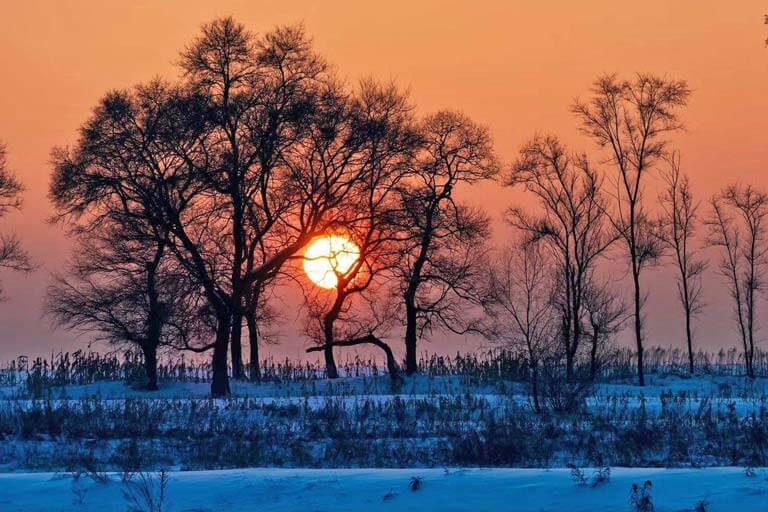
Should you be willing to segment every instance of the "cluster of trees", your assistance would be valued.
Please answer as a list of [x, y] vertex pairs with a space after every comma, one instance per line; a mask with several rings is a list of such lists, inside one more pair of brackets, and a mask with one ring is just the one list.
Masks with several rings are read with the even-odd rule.
[[[702, 308], [701, 280], [706, 264], [699, 254], [698, 230], [707, 228], [707, 243], [721, 248], [720, 271], [729, 283], [749, 377], [753, 375], [756, 310], [768, 261], [768, 195], [749, 186], [732, 185], [711, 199], [711, 214], [703, 217], [678, 154], [668, 146], [671, 134], [681, 128], [680, 114], [691, 94], [685, 82], [641, 74], [627, 81], [610, 74], [597, 79], [588, 100], [574, 102], [571, 110], [596, 148], [596, 157], [570, 150], [554, 135], [537, 135], [523, 146], [516, 161], [503, 172], [487, 130], [460, 113], [446, 110], [419, 119], [405, 94], [394, 84], [365, 80], [353, 88], [336, 78], [300, 27], [281, 27], [258, 37], [229, 17], [210, 22], [181, 54], [179, 80], [161, 80], [105, 94], [82, 127], [75, 147], [54, 149], [50, 197], [57, 211], [55, 221], [64, 224], [76, 243], [75, 257], [49, 288], [47, 310], [59, 324], [93, 333], [100, 339], [139, 347], [144, 355], [148, 388], [157, 388], [157, 353], [162, 348], [212, 353], [212, 395], [229, 393], [229, 367], [235, 378], [244, 378], [243, 335], [248, 335], [250, 378], [259, 380], [259, 347], [277, 316], [276, 291], [284, 282], [298, 282], [304, 291], [307, 333], [324, 357], [329, 378], [338, 376], [333, 349], [366, 343], [383, 350], [393, 379], [401, 368], [384, 333], [403, 332], [405, 373], [417, 372], [417, 343], [435, 330], [479, 334], [517, 347], [527, 355], [534, 389], [539, 385], [539, 372], [557, 366], [567, 382], [596, 377], [613, 336], [631, 319], [636, 346], [639, 384], [644, 384], [643, 272], [666, 256], [675, 264], [691, 373], [694, 369], [692, 321]], [[513, 243], [499, 252], [489, 248], [490, 222], [486, 212], [457, 201], [455, 190], [487, 180], [525, 189], [538, 205], [533, 211], [510, 207], [506, 219], [518, 235]], [[354, 243], [360, 254], [350, 268], [334, 269], [334, 288], [310, 287], [300, 274], [305, 247], [319, 237], [337, 234]], [[629, 306], [613, 287], [606, 255], [622, 258], [633, 287]], [[31, 265], [14, 238], [2, 239], [0, 263], [27, 271]], [[14, 206], [21, 188], [1, 166], [0, 213]], [[655, 207], [643, 196], [648, 174], [660, 172], [665, 185]]]
[[336, 271], [337, 284], [331, 291], [307, 288], [307, 330], [325, 356], [329, 378], [338, 376], [332, 349], [366, 342], [385, 349], [394, 376], [397, 368], [390, 347], [375, 334], [399, 321], [405, 326], [406, 372], [416, 372], [416, 342], [426, 330], [443, 327], [458, 331], [469, 329], [459, 304], [472, 299], [474, 260], [488, 233], [488, 217], [454, 200], [455, 187], [494, 177], [499, 168], [487, 131], [460, 113], [445, 111], [417, 120], [405, 94], [394, 85], [365, 80], [352, 90], [334, 76], [300, 27], [282, 27], [257, 38], [229, 17], [209, 23], [181, 55], [182, 78], [177, 82], [158, 81], [105, 95], [84, 125], [74, 148], [54, 150], [50, 198], [78, 244], [73, 264], [49, 288], [48, 311], [63, 325], [97, 332], [104, 340], [134, 343], [144, 352], [149, 388], [156, 388], [155, 361], [160, 346], [213, 354], [212, 395], [228, 394], [228, 365], [236, 379], [243, 376], [242, 335], [244, 322], [249, 332], [251, 376], [258, 379], [259, 333], [275, 316], [269, 301], [282, 280], [297, 279], [303, 249], [316, 237], [338, 233], [356, 244], [361, 254], [350, 270]]

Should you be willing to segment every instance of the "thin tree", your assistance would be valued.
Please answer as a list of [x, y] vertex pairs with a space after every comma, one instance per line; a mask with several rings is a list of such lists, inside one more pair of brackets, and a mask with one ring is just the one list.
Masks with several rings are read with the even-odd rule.
[[[24, 187], [7, 167], [6, 146], [0, 141], [0, 218], [11, 210], [20, 210], [22, 205], [21, 197]], [[3, 234], [0, 238], [0, 268], [23, 272], [31, 272], [34, 268], [27, 253], [22, 247], [20, 242], [15, 235]], [[6, 297], [0, 288], [0, 301]]]
[[690, 91], [685, 81], [669, 80], [646, 74], [637, 74], [633, 80], [619, 80], [616, 75], [606, 75], [599, 78], [592, 87], [592, 98], [587, 102], [575, 101], [571, 110], [582, 122], [582, 131], [593, 139], [600, 148], [606, 148], [609, 155], [608, 161], [616, 170], [615, 208], [611, 209], [611, 220], [624, 241], [633, 286], [634, 330], [637, 354], [638, 381], [641, 386], [645, 384], [643, 364], [644, 353], [642, 308], [645, 299], [641, 286], [641, 272], [661, 257], [662, 245], [653, 235], [652, 220], [643, 202], [644, 178], [665, 153], [668, 134], [682, 128], [678, 111], [687, 104]]
[[420, 337], [434, 329], [444, 329], [461, 334], [472, 330], [473, 322], [468, 323], [467, 304], [477, 303], [477, 288], [481, 271], [475, 264], [482, 265], [485, 243], [489, 235], [489, 222], [482, 210], [463, 205], [454, 198], [456, 187], [473, 184], [496, 177], [499, 166], [488, 131], [460, 113], [444, 111], [424, 118], [420, 128], [422, 142], [411, 177], [401, 188], [403, 247], [399, 267], [402, 285], [403, 319], [405, 326], [405, 370], [408, 375], [417, 372], [417, 344]]
[[756, 189], [749, 185], [731, 185], [718, 194], [712, 197], [710, 201], [712, 216], [707, 221], [709, 228], [708, 240], [710, 244], [721, 248], [722, 254], [719, 267], [720, 272], [727, 281], [734, 304], [734, 310], [738, 331], [743, 346], [747, 378], [755, 378], [754, 363], [757, 310], [757, 302], [760, 293], [764, 291], [765, 276], [768, 266], [768, 194]]
[[553, 283], [550, 278], [553, 270], [549, 264], [543, 249], [539, 244], [524, 242], [505, 249], [492, 267], [489, 273], [489, 293], [485, 302], [486, 308], [490, 318], [490, 326], [487, 331], [493, 339], [498, 340], [515, 349], [523, 349], [530, 373], [531, 392], [534, 410], [538, 415], [541, 411], [539, 372], [541, 364], [555, 350], [553, 341], [556, 335], [556, 323], [557, 313], [554, 308], [551, 296]]
[[702, 275], [706, 267], [706, 262], [698, 256], [694, 242], [695, 233], [698, 226], [698, 202], [694, 201], [688, 176], [680, 171], [680, 153], [674, 152], [665, 158], [669, 167], [663, 176], [665, 187], [659, 198], [661, 207], [657, 235], [670, 251], [678, 272], [677, 288], [680, 301], [683, 307], [690, 374], [694, 373], [694, 362], [692, 324], [692, 318], [701, 313], [703, 307], [702, 294]]
[[605, 201], [602, 190], [602, 180], [590, 165], [585, 155], [570, 154], [555, 136], [537, 136], [520, 150], [520, 157], [507, 174], [505, 184], [509, 186], [521, 186], [534, 195], [542, 210], [540, 214], [532, 215], [519, 208], [511, 208], [507, 214], [508, 223], [521, 231], [529, 242], [542, 244], [550, 254], [558, 277], [557, 293], [553, 297], [561, 316], [561, 338], [566, 362], [566, 380], [571, 381], [574, 376], [574, 367], [585, 331], [585, 296], [593, 279], [598, 260], [617, 238], [607, 218]]
[[586, 312], [586, 322], [587, 326], [586, 333], [590, 338], [589, 367], [590, 380], [594, 381], [600, 370], [605, 364], [607, 357], [610, 353], [608, 348], [611, 337], [620, 331], [629, 317], [627, 307], [615, 291], [611, 289], [608, 283], [593, 279], [588, 287], [584, 296], [584, 308]]

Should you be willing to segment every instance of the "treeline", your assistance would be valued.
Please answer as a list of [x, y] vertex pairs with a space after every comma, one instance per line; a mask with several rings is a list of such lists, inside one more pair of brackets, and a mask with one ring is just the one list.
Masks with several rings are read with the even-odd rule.
[[[643, 317], [645, 270], [667, 258], [675, 264], [691, 372], [695, 371], [693, 321], [702, 308], [701, 279], [706, 263], [698, 253], [704, 228], [707, 243], [722, 248], [717, 267], [730, 287], [748, 377], [754, 377], [757, 309], [766, 268], [768, 195], [750, 186], [732, 185], [711, 199], [708, 213], [703, 215], [669, 137], [682, 127], [681, 114], [691, 93], [685, 82], [640, 74], [627, 81], [611, 74], [599, 78], [586, 99], [570, 106], [576, 120], [595, 146], [595, 154], [570, 150], [555, 135], [536, 135], [522, 147], [515, 163], [501, 166], [488, 131], [460, 112], [448, 110], [421, 117], [397, 84], [363, 80], [353, 88], [336, 77], [301, 27], [281, 27], [257, 37], [230, 17], [210, 22], [180, 54], [178, 80], [158, 80], [105, 94], [83, 125], [74, 147], [54, 149], [50, 195], [56, 219], [77, 243], [73, 260], [49, 287], [46, 309], [56, 322], [106, 341], [141, 349], [148, 389], [156, 389], [158, 350], [212, 353], [212, 395], [229, 394], [229, 368], [234, 378], [261, 379], [260, 347], [271, 340], [274, 326], [281, 320], [283, 286], [294, 282], [303, 290], [305, 330], [314, 351], [322, 352], [327, 378], [339, 376], [333, 350], [365, 344], [383, 352], [391, 377], [418, 372], [418, 344], [433, 332], [476, 333], [526, 355], [534, 397], [541, 378], [556, 373], [570, 383], [594, 379], [611, 352], [614, 335], [629, 324], [634, 334], [638, 382], [644, 384], [645, 348]], [[483, 209], [458, 201], [455, 191], [486, 181], [525, 189], [539, 206], [531, 211], [510, 207], [505, 218], [515, 229], [516, 239], [498, 252], [490, 247], [490, 219]], [[322, 236], [338, 236], [353, 243], [359, 253], [349, 268], [333, 267], [333, 287], [310, 286], [301, 269], [307, 245]], [[612, 284], [606, 255], [623, 262], [633, 286], [628, 304]], [[650, 173], [661, 173], [666, 187], [657, 202], [642, 193]], [[404, 366], [390, 344], [394, 333], [403, 332]], [[14, 241], [9, 241], [18, 268], [30, 267]], [[246, 342], [249, 355], [247, 372], [243, 362]]]
[[[131, 385], [141, 385], [145, 378], [142, 354], [129, 349], [121, 353], [86, 352], [80, 351], [53, 354], [48, 358], [29, 359], [22, 356], [0, 367], [0, 386], [15, 388], [10, 396], [22, 398], [43, 398], [67, 391], [55, 388], [92, 384], [102, 381], [124, 381]], [[447, 355], [424, 353], [418, 360], [418, 373], [435, 382], [434, 391], [450, 391], [452, 379], [445, 379], [446, 389], [442, 390], [438, 384], [439, 378], [454, 377], [468, 388], [494, 386], [503, 391], [508, 383], [528, 383], [530, 370], [526, 353], [503, 349]], [[340, 375], [362, 379], [362, 390], [353, 383], [340, 382], [336, 387], [328, 380], [328, 390], [333, 389], [335, 395], [356, 394], [392, 394], [406, 389], [380, 381], [377, 377], [384, 375], [380, 359], [349, 354], [337, 362]], [[279, 359], [268, 357], [260, 362], [262, 382], [279, 385], [304, 384], [322, 395], [326, 393], [315, 387], [326, 375], [324, 365], [318, 361]], [[209, 383], [211, 378], [211, 365], [208, 359], [191, 360], [183, 352], [160, 358], [157, 367], [158, 381], [162, 383]], [[735, 377], [744, 375], [744, 357], [736, 348], [712, 352], [698, 351], [693, 355], [697, 371], [715, 377]], [[646, 354], [646, 370], [658, 377], [683, 376], [688, 372], [688, 354], [682, 349], [652, 347]], [[601, 367], [595, 379], [595, 383], [615, 383], [628, 382], [636, 378], [636, 354], [631, 348], [617, 348]], [[754, 361], [756, 377], [768, 378], [768, 352], [757, 350]]]

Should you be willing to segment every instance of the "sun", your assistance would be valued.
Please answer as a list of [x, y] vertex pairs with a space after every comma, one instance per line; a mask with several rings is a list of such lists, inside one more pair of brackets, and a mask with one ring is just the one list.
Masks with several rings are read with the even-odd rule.
[[340, 235], [330, 235], [317, 238], [309, 245], [304, 254], [304, 270], [311, 281], [321, 288], [331, 289], [336, 287], [338, 282], [337, 273], [344, 274], [350, 270], [354, 263], [358, 260], [360, 253], [358, 246], [347, 237]]

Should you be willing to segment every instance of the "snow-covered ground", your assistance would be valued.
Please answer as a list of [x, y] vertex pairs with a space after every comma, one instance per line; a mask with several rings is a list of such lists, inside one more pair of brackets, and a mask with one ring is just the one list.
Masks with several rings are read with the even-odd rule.
[[[609, 482], [595, 488], [575, 486], [568, 470], [476, 469], [413, 469], [308, 470], [304, 469], [253, 469], [170, 473], [166, 512], [235, 511], [369, 512], [417, 510], [421, 512], [476, 511], [532, 512], [555, 511], [612, 512], [630, 510], [629, 496], [632, 483], [652, 482], [651, 496], [657, 512], [694, 511], [700, 502], [705, 502], [707, 511], [765, 512], [768, 508], [768, 472], [759, 468], [751, 478], [740, 468], [680, 469], [630, 469], [614, 468]], [[119, 476], [113, 474], [105, 485], [83, 476], [76, 484], [68, 475], [45, 473], [0, 475], [0, 510], [7, 512], [124, 510], [127, 506]], [[412, 476], [423, 479], [420, 489], [413, 491], [408, 487]]]

